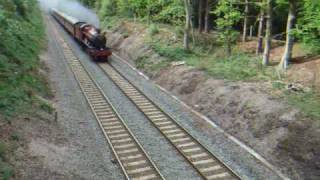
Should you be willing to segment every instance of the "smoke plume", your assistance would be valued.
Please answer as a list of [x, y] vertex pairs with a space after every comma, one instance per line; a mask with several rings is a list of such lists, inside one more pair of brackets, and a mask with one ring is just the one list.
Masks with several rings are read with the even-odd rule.
[[40, 4], [42, 9], [46, 11], [50, 11], [50, 9], [54, 8], [58, 10], [76, 18], [79, 20], [84, 21], [97, 27], [99, 27], [99, 19], [97, 15], [91, 10], [84, 6], [80, 3], [76, 1], [72, 0], [39, 0]]

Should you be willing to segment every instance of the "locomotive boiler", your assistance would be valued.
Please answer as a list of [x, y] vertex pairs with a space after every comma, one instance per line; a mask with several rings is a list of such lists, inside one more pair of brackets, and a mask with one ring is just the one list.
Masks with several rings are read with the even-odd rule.
[[99, 31], [101, 30], [92, 25], [85, 22], [79, 20], [56, 9], [52, 9], [51, 12], [52, 16], [75, 38], [82, 46], [91, 57], [95, 60], [107, 60], [109, 56], [111, 56], [112, 52], [111, 52], [110, 48], [106, 47], [106, 39], [104, 34]]

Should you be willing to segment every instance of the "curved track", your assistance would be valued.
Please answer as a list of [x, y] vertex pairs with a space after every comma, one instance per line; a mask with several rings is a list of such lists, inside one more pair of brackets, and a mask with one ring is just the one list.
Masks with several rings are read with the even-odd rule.
[[105, 73], [121, 90], [137, 107], [152, 123], [163, 135], [185, 158], [198, 172], [204, 179], [240, 179], [240, 177], [235, 173], [227, 166], [223, 163], [214, 155], [198, 141], [185, 129], [176, 122], [172, 117], [167, 114], [158, 106], [136, 87], [132, 83], [113, 67], [106, 63], [100, 63], [99, 66]]
[[[64, 56], [72, 71], [81, 89], [105, 136], [121, 168], [127, 179], [137, 179], [141, 180], [156, 179], [164, 179], [159, 171], [149, 157], [120, 116], [98, 85], [93, 79], [89, 72], [88, 73], [64, 39], [60, 36], [57, 29], [51, 24], [54, 32], [59, 42], [62, 46]], [[50, 21], [49, 16], [48, 19]]]

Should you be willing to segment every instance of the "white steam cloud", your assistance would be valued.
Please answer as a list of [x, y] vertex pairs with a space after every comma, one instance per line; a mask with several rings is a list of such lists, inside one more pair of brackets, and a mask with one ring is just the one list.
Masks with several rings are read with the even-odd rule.
[[43, 10], [49, 11], [52, 8], [58, 9], [59, 10], [82, 21], [84, 21], [97, 27], [99, 27], [99, 19], [97, 15], [91, 10], [84, 6], [78, 2], [71, 0], [39, 0], [41, 6]]

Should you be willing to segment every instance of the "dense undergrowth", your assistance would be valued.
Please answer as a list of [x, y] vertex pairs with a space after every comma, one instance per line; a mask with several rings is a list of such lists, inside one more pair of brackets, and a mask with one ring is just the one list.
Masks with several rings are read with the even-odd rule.
[[41, 14], [38, 8], [35, 0], [25, 0], [13, 1], [5, 0], [0, 2], [0, 70], [0, 113], [5, 117], [7, 117], [18, 113], [23, 110], [27, 106], [31, 104], [36, 93], [45, 94], [46, 92], [46, 87], [38, 74], [39, 62], [38, 56], [44, 41], [44, 28], [42, 22]]
[[[41, 12], [38, 8], [36, 0], [1, 0], [0, 3], [0, 128], [6, 128], [2, 126], [6, 123], [10, 123], [11, 119], [16, 116], [33, 108], [33, 104], [40, 104], [35, 95], [38, 94], [43, 95], [47, 95], [47, 85], [39, 74], [39, 60], [38, 56], [44, 43], [44, 25], [43, 27]], [[9, 179], [14, 175], [14, 171], [9, 159], [12, 157], [13, 152], [12, 147], [14, 143], [12, 142], [17, 138], [9, 139], [5, 137], [14, 137], [14, 132], [10, 131], [11, 135], [5, 134], [0, 134], [0, 179]]]

